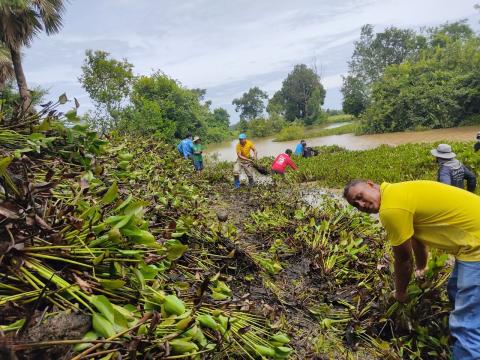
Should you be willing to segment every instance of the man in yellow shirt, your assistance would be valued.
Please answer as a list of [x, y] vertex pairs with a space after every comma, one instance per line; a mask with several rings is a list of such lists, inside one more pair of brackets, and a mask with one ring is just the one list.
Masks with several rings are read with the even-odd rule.
[[366, 213], [379, 213], [381, 223], [385, 227], [388, 239], [392, 246], [394, 258], [395, 280], [395, 298], [401, 302], [408, 301], [408, 296], [406, 290], [413, 271], [412, 261], [414, 257], [416, 265], [416, 275], [422, 275], [427, 265], [428, 246], [441, 249], [455, 256], [456, 260], [447, 288], [449, 297], [454, 307], [450, 315], [449, 325], [454, 344], [452, 350], [454, 360], [480, 359], [480, 197], [464, 190], [441, 183], [430, 181], [411, 181], [391, 184], [387, 183], [376, 184], [371, 181], [355, 180], [345, 185], [344, 196], [351, 205]]
[[253, 175], [254, 174], [252, 160], [251, 156], [251, 152], [253, 152], [253, 159], [257, 160], [257, 153], [254, 144], [249, 140], [247, 138], [246, 134], [242, 133], [239, 136], [239, 141], [236, 146], [237, 160], [234, 166], [234, 184], [235, 188], [240, 188], [240, 173], [243, 168], [248, 178], [249, 186], [252, 186], [254, 182]]

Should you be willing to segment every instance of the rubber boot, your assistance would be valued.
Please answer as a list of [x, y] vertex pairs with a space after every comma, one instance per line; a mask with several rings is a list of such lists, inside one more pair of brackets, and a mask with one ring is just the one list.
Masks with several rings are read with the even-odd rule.
[[234, 180], [234, 186], [236, 189], [240, 188], [240, 181], [239, 177], [235, 177]]
[[251, 187], [254, 185], [254, 181], [253, 177], [249, 177], [248, 180], [248, 186]]

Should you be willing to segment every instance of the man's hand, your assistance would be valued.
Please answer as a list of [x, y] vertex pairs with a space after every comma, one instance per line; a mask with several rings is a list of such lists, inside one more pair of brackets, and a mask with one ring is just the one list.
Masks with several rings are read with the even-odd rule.
[[422, 268], [424, 269], [419, 269], [415, 270], [415, 278], [418, 280], [423, 280], [425, 276], [425, 271], [426, 273], [427, 268]]
[[396, 300], [401, 303], [404, 303], [408, 301], [409, 297], [407, 293], [402, 293], [397, 291], [393, 291], [393, 295]]

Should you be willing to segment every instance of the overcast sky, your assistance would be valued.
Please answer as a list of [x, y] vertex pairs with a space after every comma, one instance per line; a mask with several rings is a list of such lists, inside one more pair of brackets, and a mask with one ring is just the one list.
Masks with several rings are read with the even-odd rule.
[[462, 0], [231, 0], [71, 0], [67, 3], [63, 29], [59, 34], [48, 37], [43, 35], [34, 41], [33, 46], [24, 50], [26, 75], [30, 87], [37, 85], [49, 89], [49, 96], [54, 98], [66, 91], [68, 96], [78, 98], [83, 112], [93, 107], [78, 81], [86, 49], [103, 50], [109, 52], [115, 59], [125, 58], [132, 63], [136, 74], [148, 74], [158, 69], [190, 88], [207, 88], [207, 99], [213, 100], [213, 107], [225, 107], [231, 114], [233, 123], [239, 119], [230, 102], [251, 87], [258, 86], [272, 95], [295, 64], [304, 63], [310, 66], [316, 65], [327, 93], [324, 107], [341, 109], [340, 86], [353, 50], [353, 42], [358, 39], [361, 26], [370, 22], [378, 32], [389, 26], [418, 29], [423, 26], [432, 26], [465, 18], [477, 32], [480, 28], [478, 11], [472, 8], [477, 1]]

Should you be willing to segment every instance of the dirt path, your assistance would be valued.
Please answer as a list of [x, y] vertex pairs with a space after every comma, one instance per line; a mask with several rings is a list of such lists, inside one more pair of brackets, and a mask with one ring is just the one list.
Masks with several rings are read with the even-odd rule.
[[[241, 296], [247, 293], [253, 310], [269, 318], [271, 322], [287, 330], [292, 339], [292, 344], [296, 351], [294, 358], [301, 359], [347, 359], [342, 342], [336, 335], [328, 334], [322, 329], [320, 321], [316, 319], [308, 305], [312, 303], [312, 299], [318, 299], [319, 305], [324, 299], [336, 294], [329, 294], [328, 289], [323, 287], [322, 279], [312, 266], [307, 256], [297, 250], [281, 259], [284, 270], [274, 275], [270, 275], [263, 270], [254, 259], [256, 254], [267, 251], [270, 245], [262, 243], [260, 239], [246, 229], [251, 219], [251, 214], [263, 208], [259, 200], [259, 194], [263, 191], [261, 186], [251, 189], [244, 187], [238, 190], [227, 184], [219, 186], [211, 198], [212, 208], [216, 213], [221, 215], [228, 214], [228, 221], [236, 227], [237, 233], [235, 244], [237, 251], [235, 270], [229, 274], [234, 278], [232, 282], [234, 293]], [[308, 204], [316, 206], [320, 194], [328, 193], [333, 197], [339, 197], [340, 191], [329, 192], [325, 190], [307, 186], [300, 191], [300, 195]], [[376, 359], [360, 351], [354, 359]]]

